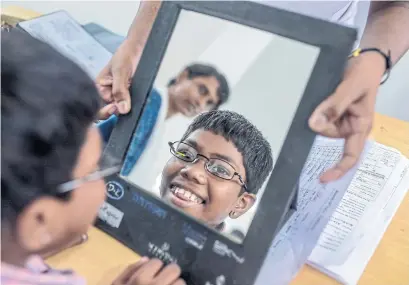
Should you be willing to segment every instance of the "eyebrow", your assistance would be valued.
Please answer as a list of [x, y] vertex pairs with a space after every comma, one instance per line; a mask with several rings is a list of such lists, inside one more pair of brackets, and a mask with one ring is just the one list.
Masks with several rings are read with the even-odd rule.
[[[237, 172], [237, 164], [228, 156], [222, 154], [216, 153], [210, 153], [210, 157], [213, 158], [217, 158], [225, 161], [232, 165], [235, 169]], [[187, 139], [185, 142], [190, 145], [196, 149], [198, 149], [200, 152], [202, 149], [203, 148], [199, 146], [197, 142], [190, 139]]]
[[184, 142], [193, 147], [197, 149], [201, 149], [197, 143], [197, 142], [190, 139], [186, 139], [185, 141], [184, 139]]

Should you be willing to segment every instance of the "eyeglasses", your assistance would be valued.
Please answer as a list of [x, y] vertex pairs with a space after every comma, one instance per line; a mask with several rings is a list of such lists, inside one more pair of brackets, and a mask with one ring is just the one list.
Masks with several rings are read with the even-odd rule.
[[58, 188], [58, 192], [59, 194], [63, 194], [73, 190], [77, 188], [83, 184], [86, 183], [99, 180], [119, 172], [121, 168], [120, 166], [114, 166], [102, 170], [98, 170], [84, 177], [77, 179], [61, 184]]
[[247, 191], [247, 187], [243, 180], [242, 176], [237, 172], [233, 166], [226, 161], [218, 158], [209, 158], [203, 155], [198, 153], [196, 149], [188, 144], [183, 142], [169, 142], [170, 152], [177, 158], [186, 162], [195, 163], [200, 157], [206, 159], [205, 167], [206, 171], [213, 175], [225, 180], [232, 180], [236, 176], [238, 177], [240, 182], [245, 190]]

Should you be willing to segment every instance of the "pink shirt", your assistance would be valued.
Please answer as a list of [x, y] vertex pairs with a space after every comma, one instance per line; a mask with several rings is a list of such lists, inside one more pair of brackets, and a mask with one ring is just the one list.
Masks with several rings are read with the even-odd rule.
[[1, 262], [1, 284], [4, 285], [70, 285], [86, 285], [86, 280], [76, 275], [72, 271], [66, 270], [56, 270], [51, 268], [45, 264], [41, 257], [37, 256], [33, 256], [28, 259], [25, 269]]

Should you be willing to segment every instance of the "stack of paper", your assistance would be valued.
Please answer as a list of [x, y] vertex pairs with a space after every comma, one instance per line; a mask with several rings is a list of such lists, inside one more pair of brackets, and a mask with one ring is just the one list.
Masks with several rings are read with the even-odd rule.
[[309, 264], [345, 284], [356, 284], [359, 279], [393, 217], [409, 188], [409, 160], [396, 150], [376, 143], [369, 152], [364, 162], [358, 170], [351, 184], [341, 202], [321, 235], [317, 245], [308, 259]]
[[343, 150], [343, 141], [318, 138], [314, 144], [301, 175], [299, 194], [300, 198], [298, 210], [290, 219], [274, 240], [272, 244], [256, 281], [257, 285], [289, 284], [299, 271], [303, 265], [307, 262], [319, 270], [345, 284], [356, 284], [373, 254], [387, 227], [409, 188], [409, 160], [396, 150], [374, 142], [367, 142], [359, 166], [351, 170], [340, 180], [324, 185], [319, 183], [319, 175], [339, 160]]

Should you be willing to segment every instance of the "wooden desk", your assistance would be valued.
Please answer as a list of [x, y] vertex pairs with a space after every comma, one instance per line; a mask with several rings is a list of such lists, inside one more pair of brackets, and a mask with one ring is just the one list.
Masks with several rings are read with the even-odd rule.
[[[89, 232], [89, 239], [86, 243], [63, 252], [49, 259], [49, 264], [58, 268], [72, 268], [79, 274], [87, 278], [90, 285], [109, 284], [129, 264], [135, 262], [139, 259], [138, 255], [109, 236], [95, 228], [91, 228]], [[392, 221], [360, 280], [359, 284], [366, 285], [409, 285], [409, 195], [406, 196]], [[396, 148], [409, 158], [409, 122], [405, 122], [381, 115], [376, 114], [374, 125], [371, 137], [380, 143]], [[339, 284], [332, 279], [306, 265], [291, 284], [296, 285], [322, 285]], [[2, 9], [2, 14], [7, 14], [20, 19], [28, 19], [41, 14], [16, 7], [7, 7]]]

